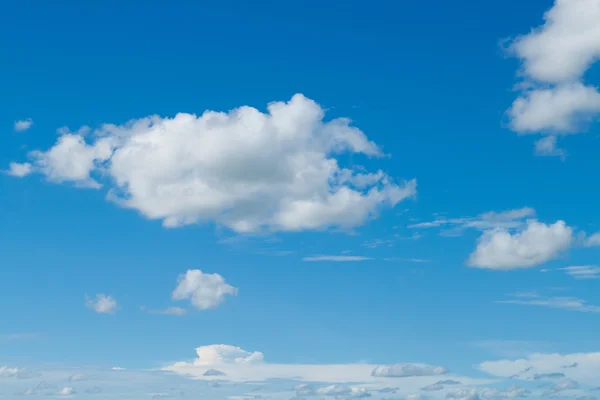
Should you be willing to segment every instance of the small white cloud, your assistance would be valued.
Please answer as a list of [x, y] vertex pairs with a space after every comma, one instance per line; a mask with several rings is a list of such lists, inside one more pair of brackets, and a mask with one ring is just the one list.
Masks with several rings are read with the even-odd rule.
[[476, 388], [457, 388], [455, 389], [451, 389], [446, 392], [446, 399], [457, 400], [478, 400], [479, 396]]
[[85, 301], [85, 306], [93, 310], [98, 313], [111, 314], [115, 314], [118, 306], [116, 300], [110, 296], [102, 294], [97, 294], [95, 298], [89, 298], [86, 294]]
[[353, 256], [331, 255], [315, 255], [317, 256], [304, 257], [302, 261], [313, 262], [320, 262], [324, 261], [335, 262], [355, 262], [372, 260], [372, 258], [360, 256]]
[[57, 392], [56, 395], [61, 396], [71, 396], [75, 394], [76, 392], [73, 388], [69, 387], [64, 387]]
[[4, 366], [0, 366], [0, 377], [4, 378], [9, 377], [15, 377], [19, 375], [21, 373], [25, 371], [25, 370], [21, 368]]
[[456, 236], [466, 229], [487, 230], [497, 228], [514, 229], [523, 226], [528, 218], [535, 216], [535, 210], [529, 207], [522, 207], [524, 208], [515, 209], [499, 212], [490, 211], [479, 215], [475, 217], [463, 217], [453, 218], [439, 217], [432, 221], [417, 223], [408, 226], [409, 229], [448, 228], [444, 231], [446, 236]]
[[146, 307], [142, 307], [141, 309], [151, 314], [163, 315], [167, 315], [182, 316], [187, 314], [187, 310], [184, 309], [179, 307], [171, 307], [163, 309], [147, 309]]
[[193, 306], [200, 310], [204, 310], [216, 308], [224, 301], [226, 296], [237, 296], [238, 289], [228, 284], [221, 275], [215, 273], [213, 274], [204, 273], [200, 270], [189, 270], [184, 274], [180, 275], [177, 286], [172, 294], [173, 300], [181, 300], [190, 299]]
[[111, 370], [116, 371], [124, 371], [127, 369], [125, 368], [124, 368], [116, 366], [117, 367], [112, 367]]
[[31, 118], [27, 118], [29, 119], [15, 121], [13, 127], [15, 132], [21, 132], [25, 131], [29, 129], [33, 126], [33, 121]]
[[11, 162], [9, 165], [9, 169], [5, 172], [9, 175], [16, 177], [23, 177], [28, 175], [32, 173], [33, 171], [33, 166], [29, 163], [19, 163]]
[[468, 264], [474, 267], [491, 269], [508, 270], [518, 268], [527, 268], [539, 265], [556, 258], [562, 252], [570, 248], [573, 238], [573, 230], [562, 221], [549, 225], [533, 220], [528, 220], [525, 228], [514, 234], [506, 229], [499, 228], [485, 232], [478, 241], [476, 248], [469, 258]]
[[600, 232], [596, 233], [594, 233], [594, 234], [585, 239], [584, 245], [587, 247], [596, 247], [600, 246]]
[[563, 149], [557, 147], [557, 136], [547, 136], [540, 139], [535, 142], [535, 154], [539, 156], [545, 156], [560, 157], [563, 161], [566, 157], [566, 151]]
[[571, 276], [576, 279], [596, 279], [600, 278], [600, 267], [596, 266], [584, 265], [586, 266], [571, 266], [563, 268], [558, 269], [566, 272], [565, 273]]
[[449, 372], [444, 367], [421, 364], [394, 364], [396, 365], [384, 366], [379, 366], [372, 371], [372, 376], [381, 377], [404, 377], [427, 376], [443, 375]]

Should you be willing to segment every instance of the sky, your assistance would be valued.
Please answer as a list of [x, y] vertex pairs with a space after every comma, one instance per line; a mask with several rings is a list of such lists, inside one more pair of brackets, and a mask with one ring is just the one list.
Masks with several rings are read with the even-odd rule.
[[600, 214], [596, 212], [600, 97], [600, 0], [403, 1], [200, 2], [118, 1], [37, 1], [8, 2], [0, 15], [0, 49], [6, 57], [0, 69], [0, 399], [53, 398], [138, 400], [156, 398], [340, 400], [357, 398], [419, 400], [471, 400], [565, 398], [596, 400], [600, 378], [600, 262]]

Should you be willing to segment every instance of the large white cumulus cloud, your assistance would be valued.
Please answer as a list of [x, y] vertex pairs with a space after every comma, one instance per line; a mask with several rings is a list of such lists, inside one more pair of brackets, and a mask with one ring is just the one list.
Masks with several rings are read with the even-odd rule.
[[[391, 207], [416, 193], [416, 181], [397, 182], [381, 171], [368, 171], [341, 167], [336, 157], [346, 153], [377, 157], [383, 156], [381, 149], [345, 118], [324, 121], [324, 111], [318, 104], [298, 93], [288, 103], [278, 102], [269, 104], [267, 114], [246, 105], [226, 113], [207, 111], [200, 116], [181, 113], [172, 118], [153, 116], [132, 121], [120, 126], [107, 124], [92, 132], [82, 129], [74, 133], [63, 130], [56, 144], [48, 150], [31, 152], [27, 172], [38, 172], [55, 182], [69, 182], [81, 187], [98, 187], [105, 182], [110, 186], [108, 197], [120, 206], [137, 210], [147, 218], [162, 220], [165, 226], [173, 227], [212, 220], [239, 232], [251, 232], [263, 229], [290, 231], [320, 229], [331, 227], [350, 228], [361, 225], [384, 207]], [[12, 164], [13, 171], [20, 164]]]

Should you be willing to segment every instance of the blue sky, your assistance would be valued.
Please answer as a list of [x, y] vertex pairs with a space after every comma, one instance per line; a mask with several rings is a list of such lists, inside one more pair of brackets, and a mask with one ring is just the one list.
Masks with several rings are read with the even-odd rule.
[[[250, 3], [232, 0], [218, 3], [154, 2], [22, 2], [7, 5], [0, 17], [1, 50], [9, 56], [0, 68], [2, 145], [0, 149], [0, 302], [0, 398], [23, 396], [137, 398], [196, 396], [213, 399], [264, 398], [439, 398], [472, 400], [514, 397], [589, 396], [600, 379], [598, 265], [600, 237], [595, 166], [598, 143], [600, 31], [595, 21], [600, 17], [600, 0], [462, 1], [446, 4], [439, 1]], [[211, 368], [225, 376], [203, 376]], [[448, 379], [461, 384], [437, 384]]]

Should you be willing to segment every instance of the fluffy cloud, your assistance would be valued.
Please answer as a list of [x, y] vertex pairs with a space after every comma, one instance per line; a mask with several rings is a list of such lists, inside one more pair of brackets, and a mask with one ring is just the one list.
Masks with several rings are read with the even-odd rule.
[[317, 255], [319, 256], [304, 257], [302, 261], [315, 262], [325, 261], [338, 262], [352, 262], [365, 261], [372, 260], [372, 258], [361, 256], [353, 256], [331, 255]]
[[102, 294], [97, 294], [95, 298], [90, 298], [86, 296], [85, 302], [85, 306], [93, 310], [98, 313], [111, 314], [115, 314], [118, 306], [116, 300], [110, 296]]
[[58, 396], [71, 396], [77, 392], [72, 388], [70, 387], [65, 387], [61, 389], [55, 394]]
[[596, 279], [600, 278], [600, 267], [587, 265], [585, 266], [571, 266], [558, 269], [566, 272], [565, 273], [571, 276], [576, 279]]
[[200, 310], [205, 310], [215, 308], [222, 303], [227, 295], [236, 296], [238, 292], [238, 289], [226, 283], [223, 277], [218, 274], [212, 274], [204, 273], [200, 270], [189, 270], [184, 274], [180, 275], [177, 286], [172, 294], [173, 300], [181, 300], [190, 299], [193, 306]]
[[563, 149], [558, 147], [557, 142], [557, 136], [547, 136], [540, 139], [535, 142], [535, 154], [539, 156], [558, 156], [564, 160], [566, 157], [566, 151]]
[[594, 233], [594, 234], [586, 238], [584, 244], [587, 247], [596, 247], [600, 246], [600, 232], [596, 233]]
[[372, 376], [383, 377], [402, 377], [425, 376], [429, 376], [442, 375], [448, 372], [444, 367], [421, 364], [394, 364], [396, 365], [384, 366], [379, 366], [372, 371]]
[[[588, 121], [600, 111], [600, 94], [596, 88], [583, 85], [579, 83], [575, 83], [554, 88], [532, 90], [516, 100], [509, 111], [512, 129], [520, 133], [537, 133], [541, 132], [558, 133], [570, 133], [579, 131], [584, 123]], [[549, 155], [550, 150], [556, 152], [554, 136], [546, 141], [537, 143], [536, 150], [544, 155]]]
[[455, 389], [452, 389], [446, 392], [446, 399], [459, 400], [478, 400], [479, 396], [476, 388], [459, 388]]
[[23, 177], [28, 175], [32, 173], [33, 172], [33, 168], [31, 164], [29, 163], [19, 163], [11, 162], [9, 165], [9, 169], [5, 172], [9, 175], [16, 177]]
[[92, 132], [71, 132], [63, 129], [56, 144], [48, 150], [30, 152], [32, 168], [54, 182], [69, 182], [81, 187], [100, 188], [100, 177], [111, 187], [107, 197], [120, 206], [137, 210], [147, 218], [162, 220], [165, 226], [173, 227], [213, 220], [238, 232], [251, 232], [263, 229], [289, 231], [321, 229], [332, 227], [349, 229], [363, 224], [383, 207], [391, 207], [416, 193], [416, 181], [397, 182], [382, 171], [372, 172], [340, 166], [336, 157], [346, 153], [362, 154], [368, 157], [380, 157], [385, 154], [346, 118], [324, 121], [324, 111], [316, 102], [296, 94], [288, 103], [276, 102], [268, 105], [268, 114], [251, 107], [243, 106], [227, 113], [208, 111], [199, 116], [181, 113], [172, 118], [146, 117], [120, 126], [108, 124]]
[[33, 125], [33, 121], [31, 118], [27, 118], [29, 119], [15, 121], [13, 127], [14, 131], [18, 132], [22, 132], [30, 129]]
[[0, 378], [15, 377], [16, 377], [21, 373], [25, 370], [21, 368], [4, 366], [0, 366]]
[[478, 241], [476, 248], [470, 257], [468, 263], [474, 267], [493, 269], [509, 269], [533, 267], [551, 260], [570, 247], [573, 239], [573, 230], [562, 221], [549, 225], [533, 220], [528, 220], [525, 228], [515, 233], [511, 233], [508, 229], [498, 228], [485, 232]]
[[[514, 55], [522, 60], [522, 75], [526, 82], [524, 91], [514, 103], [508, 113], [512, 129], [520, 133], [536, 133], [565, 134], [579, 131], [584, 123], [597, 116], [600, 111], [600, 94], [597, 88], [582, 84], [583, 74], [600, 58], [600, 27], [597, 22], [600, 18], [600, 0], [556, 0], [553, 7], [544, 15], [545, 23], [528, 34], [516, 38], [510, 45], [510, 50]], [[541, 155], [553, 155], [564, 157], [565, 153], [555, 148], [555, 139], [536, 143], [536, 154]]]

